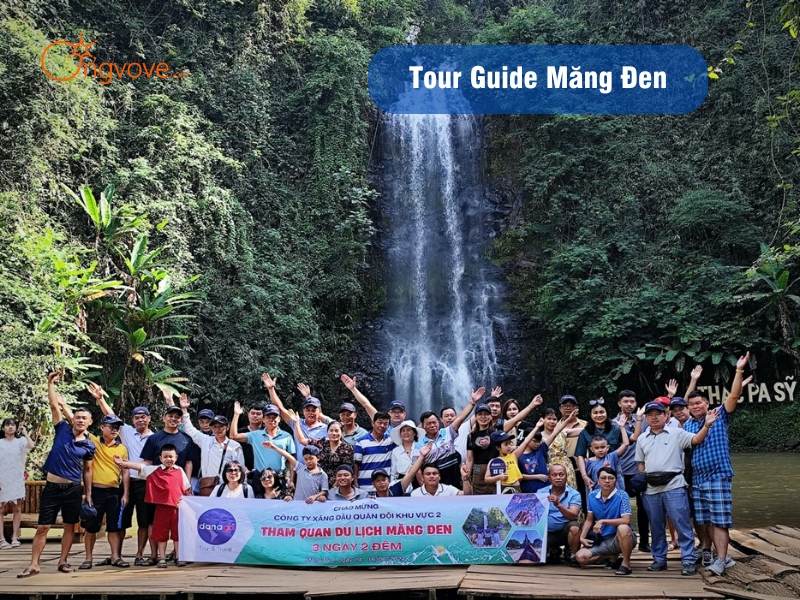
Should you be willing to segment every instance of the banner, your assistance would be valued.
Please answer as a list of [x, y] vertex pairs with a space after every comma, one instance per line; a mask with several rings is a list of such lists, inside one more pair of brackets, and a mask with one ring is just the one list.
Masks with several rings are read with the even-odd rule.
[[186, 561], [286, 566], [349, 566], [535, 563], [545, 562], [548, 502], [545, 493], [472, 496], [368, 499], [352, 502], [305, 503], [255, 499], [233, 499], [187, 496], [182, 499], [179, 510], [180, 556]]

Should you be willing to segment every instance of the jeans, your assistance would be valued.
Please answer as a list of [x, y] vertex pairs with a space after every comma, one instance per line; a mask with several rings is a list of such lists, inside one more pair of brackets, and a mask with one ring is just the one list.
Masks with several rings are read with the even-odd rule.
[[652, 539], [651, 548], [654, 561], [666, 564], [668, 547], [666, 533], [666, 522], [667, 516], [671, 519], [678, 533], [678, 540], [681, 551], [681, 561], [685, 563], [690, 562], [694, 564], [696, 559], [694, 548], [694, 536], [691, 524], [687, 491], [683, 487], [672, 490], [653, 494], [643, 494], [643, 498], [649, 518]]

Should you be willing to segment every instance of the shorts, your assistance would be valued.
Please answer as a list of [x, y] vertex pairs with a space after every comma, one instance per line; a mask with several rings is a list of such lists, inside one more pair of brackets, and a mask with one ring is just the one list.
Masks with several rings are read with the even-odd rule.
[[732, 494], [731, 490], [732, 484], [731, 478], [721, 478], [699, 483], [693, 483], [692, 493], [695, 512], [695, 522], [699, 525], [709, 525], [727, 529], [732, 528]]
[[178, 541], [178, 508], [173, 506], [161, 505], [155, 505], [155, 512], [150, 539], [155, 542], [167, 542], [170, 537], [174, 541]]
[[109, 533], [115, 533], [120, 531], [119, 521], [122, 508], [121, 504], [122, 492], [119, 488], [103, 488], [92, 486], [92, 503], [97, 512], [97, 516], [84, 524], [87, 533], [94, 534], [100, 532], [104, 516], [106, 521], [106, 531]]
[[568, 535], [571, 527], [581, 528], [577, 520], [567, 522], [560, 530], [548, 530], [547, 541], [548, 550], [555, 549], [568, 544]]
[[144, 501], [146, 486], [146, 480], [132, 479], [129, 486], [129, 501], [123, 511], [123, 530], [132, 526], [132, 519], [134, 510], [136, 511], [137, 527], [147, 527], [151, 522], [150, 514]]
[[[622, 552], [618, 536], [614, 535], [603, 539], [587, 549], [595, 556], [604, 556], [609, 555], [616, 556]], [[633, 539], [633, 544], [636, 545], [636, 537], [632, 529], [630, 534]]]
[[80, 522], [80, 510], [83, 499], [83, 488], [80, 482], [60, 483], [55, 483], [47, 481], [41, 494], [38, 521], [38, 525], [54, 525], [60, 510], [64, 524], [73, 525]]

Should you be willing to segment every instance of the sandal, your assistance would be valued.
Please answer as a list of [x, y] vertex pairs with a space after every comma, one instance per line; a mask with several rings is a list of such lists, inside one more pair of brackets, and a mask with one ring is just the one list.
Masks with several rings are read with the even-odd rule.
[[175, 565], [178, 567], [183, 567], [187, 566], [188, 563], [186, 561], [175, 559]]
[[616, 571], [615, 570], [615, 575], [621, 576], [625, 576], [633, 574], [631, 568], [623, 565], [620, 565]]
[[[75, 569], [68, 563], [66, 562], [61, 564], [59, 564], [57, 569], [59, 572], [66, 573], [73, 573]], [[90, 566], [87, 568], [91, 568], [91, 564], [90, 562], [89, 564]]]
[[166, 561], [174, 561], [175, 559], [175, 555], [174, 551], [169, 553], [164, 557]]
[[153, 566], [150, 562], [151, 558], [135, 557], [134, 564], [134, 566]]
[[167, 567], [167, 563], [166, 559], [163, 558], [158, 560], [157, 565], [158, 568], [162, 568], [166, 569]]
[[[79, 570], [87, 570], [92, 569], [93, 565], [92, 561], [88, 560], [83, 562], [82, 562], [80, 566], [79, 565]], [[61, 570], [60, 566], [58, 570]], [[69, 572], [67, 571], [62, 571], [65, 572]]]
[[110, 562], [111, 566], [113, 566], [119, 568], [129, 568], [130, 564], [119, 557], [117, 560], [113, 561]]
[[41, 572], [38, 570], [36, 570], [29, 567], [26, 567], [21, 573], [17, 574], [17, 578], [26, 578], [34, 576], [39, 574]]
[[97, 563], [95, 563], [95, 566], [110, 566], [112, 563], [111, 558], [109, 557]]

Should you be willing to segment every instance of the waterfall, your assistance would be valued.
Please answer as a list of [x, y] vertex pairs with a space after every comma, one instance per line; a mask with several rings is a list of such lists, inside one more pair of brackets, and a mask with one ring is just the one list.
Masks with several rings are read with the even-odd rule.
[[384, 160], [383, 178], [387, 258], [385, 280], [387, 287], [387, 313], [384, 323], [386, 388], [392, 399], [404, 401], [410, 418], [417, 419], [422, 412], [447, 406], [464, 407], [473, 387], [497, 385], [499, 375], [493, 328], [501, 322], [499, 285], [492, 280], [495, 271], [485, 258], [487, 205], [483, 187], [482, 126], [480, 117], [468, 115], [388, 115], [383, 115], [381, 143]]

